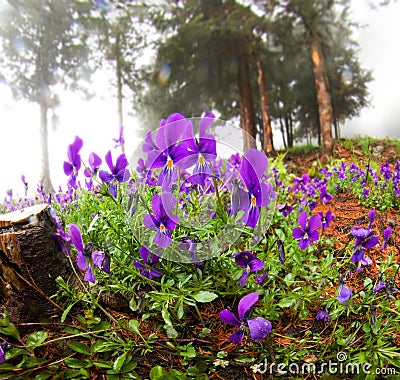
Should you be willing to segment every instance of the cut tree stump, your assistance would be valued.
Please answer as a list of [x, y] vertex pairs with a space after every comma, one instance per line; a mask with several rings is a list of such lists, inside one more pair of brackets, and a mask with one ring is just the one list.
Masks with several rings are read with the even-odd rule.
[[60, 275], [65, 279], [71, 275], [72, 271], [68, 258], [63, 254], [57, 242], [53, 236], [56, 230], [49, 206], [42, 204], [5, 214], [0, 215], [0, 312], [7, 311], [12, 323], [40, 322], [49, 322], [51, 317], [61, 316], [62, 310], [50, 297], [60, 290], [55, 280]]

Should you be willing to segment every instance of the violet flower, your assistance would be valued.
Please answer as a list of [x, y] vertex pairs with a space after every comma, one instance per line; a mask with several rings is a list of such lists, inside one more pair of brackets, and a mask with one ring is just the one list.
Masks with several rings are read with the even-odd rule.
[[143, 246], [140, 249], [140, 254], [142, 261], [135, 257], [134, 264], [135, 267], [140, 270], [141, 275], [151, 280], [155, 277], [161, 277], [162, 273], [161, 269], [154, 267], [159, 263], [160, 257], [156, 255], [151, 253], [147, 247]]
[[318, 214], [311, 216], [309, 220], [306, 212], [302, 212], [298, 217], [298, 222], [301, 228], [294, 228], [292, 232], [293, 237], [299, 240], [298, 245], [303, 250], [307, 248], [311, 243], [317, 241], [319, 238], [319, 233], [317, 230], [321, 225], [321, 220]]
[[72, 243], [75, 247], [78, 253], [77, 260], [77, 265], [79, 269], [83, 271], [86, 270], [86, 273], [84, 277], [84, 281], [88, 281], [94, 283], [96, 282], [95, 277], [93, 270], [93, 266], [96, 266], [105, 272], [109, 274], [110, 272], [110, 263], [104, 252], [96, 251], [98, 250], [93, 251], [93, 243], [87, 243], [85, 247], [84, 247], [81, 233], [79, 227], [74, 224], [70, 224], [68, 227], [71, 240]]
[[281, 212], [284, 217], [288, 217], [289, 215], [292, 211], [292, 207], [286, 203], [284, 204], [279, 204], [277, 205], [277, 209]]
[[25, 178], [25, 175], [21, 175], [21, 180], [24, 186], [25, 196], [26, 197], [27, 197], [28, 185], [28, 184]]
[[392, 228], [391, 227], [387, 227], [384, 231], [383, 236], [384, 234], [384, 237], [382, 246], [382, 250], [384, 250], [386, 247], [388, 241], [390, 237], [392, 230]]
[[204, 186], [206, 180], [212, 173], [210, 163], [214, 161], [217, 157], [216, 148], [216, 141], [213, 135], [205, 133], [214, 121], [215, 116], [212, 112], [208, 112], [199, 122], [199, 137], [198, 139], [193, 136], [193, 129], [189, 128], [189, 138], [184, 140], [184, 142], [187, 146], [188, 154], [181, 166], [184, 168], [188, 168], [195, 165], [192, 176], [192, 182], [199, 185]]
[[258, 259], [251, 252], [246, 251], [236, 253], [232, 256], [235, 260], [237, 265], [244, 268], [241, 276], [238, 281], [241, 286], [245, 286], [247, 281], [248, 275], [253, 272], [260, 270], [265, 266], [264, 262]]
[[344, 283], [344, 281], [342, 277], [340, 277], [339, 282], [339, 289], [338, 293], [337, 298], [340, 303], [344, 303], [346, 302], [352, 297], [353, 293], [351, 289], [347, 286]]
[[65, 161], [63, 166], [65, 175], [69, 176], [68, 185], [75, 189], [77, 188], [76, 179], [78, 173], [81, 166], [81, 158], [79, 153], [83, 145], [83, 140], [76, 135], [74, 142], [68, 146], [67, 155], [69, 161]]
[[333, 198], [333, 196], [327, 192], [327, 190], [325, 186], [322, 186], [320, 189], [320, 199], [323, 203], [324, 204], [329, 203]]
[[112, 158], [111, 151], [108, 151], [105, 157], [106, 162], [111, 172], [109, 172], [102, 170], [99, 172], [99, 176], [102, 181], [106, 183], [110, 183], [109, 191], [115, 198], [117, 195], [117, 183], [125, 182], [129, 180], [130, 176], [129, 170], [125, 168], [128, 166], [128, 161], [126, 158], [125, 154], [121, 154], [116, 161], [116, 165], [114, 166]]
[[5, 339], [0, 345], [0, 364], [3, 364], [5, 361], [5, 354], [4, 347], [5, 347], [7, 343]]
[[85, 168], [84, 173], [85, 177], [90, 178], [87, 180], [85, 180], [87, 189], [91, 191], [93, 187], [93, 178], [97, 173], [98, 169], [100, 166], [102, 162], [101, 158], [95, 153], [93, 152], [89, 155], [88, 162], [89, 166]]
[[329, 322], [331, 319], [330, 315], [329, 315], [325, 309], [320, 309], [316, 315], [316, 320], [318, 321]]
[[336, 219], [335, 218], [335, 217], [331, 210], [328, 210], [324, 216], [323, 212], [318, 212], [319, 217], [320, 215], [321, 223], [321, 227], [324, 231], [324, 229], [329, 227], [331, 222]]
[[373, 290], [375, 295], [386, 288], [386, 284], [382, 281], [382, 275], [381, 272], [378, 276], [378, 282], [374, 288]]
[[238, 308], [238, 319], [229, 309], [225, 309], [218, 314], [220, 318], [224, 323], [240, 327], [230, 336], [229, 340], [234, 343], [240, 344], [244, 335], [244, 329], [247, 325], [249, 329], [251, 338], [254, 340], [260, 340], [269, 335], [272, 329], [272, 324], [267, 320], [261, 317], [250, 319], [248, 319], [249, 309], [259, 300], [259, 296], [256, 291], [245, 296], [239, 301]]
[[171, 215], [171, 213], [175, 207], [176, 201], [175, 197], [170, 193], [162, 193], [161, 195], [155, 194], [152, 199], [152, 209], [154, 214], [146, 214], [144, 217], [144, 225], [148, 228], [157, 232], [154, 238], [154, 243], [163, 248], [164, 248], [171, 244], [172, 240], [170, 233], [168, 231], [173, 231], [178, 223], [178, 215]]
[[146, 166], [151, 169], [158, 168], [162, 168], [158, 181], [158, 185], [161, 186], [164, 191], [170, 191], [173, 183], [177, 180], [177, 171], [176, 167], [182, 165], [188, 154], [187, 144], [182, 141], [179, 145], [178, 143], [181, 137], [183, 141], [190, 137], [191, 122], [178, 112], [169, 116], [167, 120], [163, 120], [155, 138], [154, 144], [155, 148], [148, 153], [148, 158], [146, 162]]
[[125, 143], [124, 136], [123, 138], [123, 133], [124, 127], [121, 125], [119, 129], [119, 137], [118, 139], [114, 138], [113, 137], [113, 141], [117, 144], [113, 147], [116, 148], [120, 146], [121, 146], [123, 150], [123, 147]]
[[279, 254], [279, 259], [281, 264], [284, 265], [285, 261], [285, 253], [284, 244], [282, 240], [278, 239], [277, 241], [277, 245]]
[[352, 227], [351, 234], [356, 237], [356, 241], [354, 247], [354, 252], [352, 256], [352, 262], [357, 263], [364, 258], [364, 249], [374, 248], [378, 243], [378, 236], [374, 235], [374, 231], [370, 229]]
[[232, 209], [237, 208], [245, 211], [245, 212], [242, 218], [246, 225], [252, 228], [255, 228], [258, 222], [260, 214], [259, 208], [267, 205], [273, 192], [272, 185], [269, 183], [261, 183], [261, 180], [268, 167], [268, 159], [266, 155], [254, 148], [250, 148], [243, 157], [239, 171], [243, 182], [247, 188], [247, 192], [242, 189], [239, 189], [239, 205], [232, 205]]

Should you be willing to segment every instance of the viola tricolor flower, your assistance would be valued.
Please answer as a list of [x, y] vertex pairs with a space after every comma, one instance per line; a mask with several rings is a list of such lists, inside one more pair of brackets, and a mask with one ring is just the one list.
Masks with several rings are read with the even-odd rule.
[[162, 273], [161, 269], [154, 267], [159, 263], [160, 257], [154, 254], [151, 254], [150, 250], [144, 246], [140, 248], [140, 254], [142, 261], [136, 258], [135, 257], [134, 264], [135, 267], [140, 270], [141, 275], [151, 280], [155, 277], [161, 277]]
[[70, 176], [68, 183], [69, 186], [76, 189], [77, 188], [76, 179], [78, 173], [81, 166], [81, 158], [79, 153], [83, 145], [83, 140], [76, 136], [74, 142], [68, 146], [67, 155], [69, 161], [65, 161], [63, 166], [65, 175]]
[[323, 203], [324, 204], [329, 203], [333, 198], [333, 196], [327, 192], [327, 190], [325, 186], [322, 186], [320, 189], [320, 199]]
[[237, 265], [238, 265], [244, 269], [241, 276], [238, 281], [241, 286], [245, 286], [247, 281], [248, 275], [253, 272], [261, 270], [265, 266], [264, 262], [258, 259], [251, 252], [246, 251], [236, 253], [232, 256], [235, 260]]
[[72, 243], [75, 247], [78, 253], [77, 260], [77, 267], [83, 271], [86, 270], [86, 273], [84, 277], [84, 281], [95, 283], [95, 276], [93, 270], [93, 266], [96, 266], [105, 272], [109, 274], [110, 272], [110, 263], [104, 252], [96, 251], [98, 250], [93, 251], [93, 243], [89, 243], [84, 247], [81, 233], [79, 227], [74, 224], [70, 224], [68, 228], [69, 230], [70, 238]]
[[89, 166], [85, 168], [84, 173], [85, 177], [89, 178], [86, 182], [86, 186], [89, 191], [91, 191], [93, 187], [93, 178], [97, 173], [98, 169], [100, 166], [102, 162], [101, 158], [95, 153], [93, 151], [89, 156], [88, 162]]
[[5, 361], [5, 353], [4, 348], [7, 343], [5, 340], [0, 344], [0, 364], [3, 364]]
[[279, 204], [277, 205], [277, 209], [281, 212], [284, 217], [288, 217], [289, 215], [292, 211], [292, 207], [286, 203], [284, 204]]
[[124, 136], [123, 138], [123, 133], [124, 127], [121, 125], [119, 129], [119, 137], [118, 139], [114, 138], [113, 137], [113, 141], [117, 144], [113, 147], [116, 148], [120, 146], [121, 146], [123, 150], [123, 147], [125, 143]]
[[378, 276], [378, 282], [374, 288], [373, 290], [375, 295], [376, 294], [381, 291], [385, 289], [386, 288], [386, 284], [382, 281], [382, 276], [381, 272]]
[[337, 298], [340, 303], [344, 303], [346, 302], [352, 297], [353, 293], [351, 289], [347, 286], [344, 283], [344, 281], [342, 277], [340, 277], [339, 282], [339, 289], [338, 293]]
[[182, 165], [188, 154], [187, 144], [184, 142], [178, 143], [181, 139], [184, 141], [190, 137], [190, 131], [192, 127], [191, 122], [182, 115], [178, 113], [169, 116], [167, 120], [163, 120], [155, 137], [154, 144], [154, 148], [150, 151], [150, 144], [146, 145], [146, 150], [149, 149], [148, 158], [146, 162], [146, 166], [151, 169], [162, 168], [158, 181], [158, 185], [161, 186], [164, 191], [170, 191], [173, 183], [177, 180], [177, 171], [176, 167]]
[[162, 193], [162, 195], [154, 194], [152, 201], [152, 209], [154, 214], [147, 214], [144, 218], [144, 225], [148, 228], [157, 232], [154, 238], [154, 243], [163, 248], [164, 248], [171, 244], [172, 240], [169, 232], [174, 230], [178, 223], [178, 216], [171, 214], [176, 204], [176, 198], [170, 193]]
[[111, 172], [109, 172], [102, 170], [99, 172], [99, 176], [102, 181], [106, 183], [110, 183], [109, 191], [115, 198], [117, 195], [117, 183], [125, 182], [129, 180], [130, 176], [129, 170], [125, 168], [128, 166], [128, 161], [126, 158], [125, 154], [121, 154], [116, 160], [116, 164], [114, 167], [111, 151], [108, 152], [105, 157], [106, 162]]
[[212, 174], [210, 163], [214, 161], [217, 157], [216, 148], [216, 141], [213, 135], [207, 134], [207, 130], [211, 125], [214, 122], [215, 116], [212, 112], [208, 112], [199, 122], [199, 137], [198, 139], [193, 136], [193, 129], [189, 128], [189, 138], [185, 139], [184, 142], [187, 146], [188, 154], [182, 165], [183, 168], [188, 168], [195, 165], [191, 179], [194, 184], [204, 186], [206, 179]]
[[384, 231], [383, 236], [384, 234], [384, 237], [382, 246], [382, 250], [384, 250], [386, 247], [388, 241], [390, 237], [392, 230], [392, 228], [391, 227], [387, 227]]
[[242, 219], [246, 225], [252, 228], [255, 228], [258, 222], [260, 214], [260, 207], [266, 207], [273, 195], [272, 185], [269, 183], [262, 183], [262, 178], [268, 167], [268, 159], [266, 155], [254, 148], [250, 148], [243, 157], [239, 172], [243, 182], [247, 189], [247, 193], [244, 189], [239, 189], [239, 196], [231, 201], [236, 202], [239, 200], [239, 204], [232, 204], [232, 209], [240, 209], [245, 211]]
[[284, 244], [282, 240], [278, 239], [277, 241], [277, 245], [279, 254], [279, 259], [281, 264], [283, 265], [285, 262], [285, 253]]
[[322, 309], [321, 311], [320, 309], [316, 315], [316, 320], [318, 321], [329, 322], [331, 319], [330, 315], [327, 313], [325, 309]]
[[267, 320], [261, 317], [249, 319], [249, 309], [258, 301], [259, 297], [258, 293], [254, 292], [245, 296], [239, 301], [238, 308], [238, 319], [229, 309], [225, 309], [218, 314], [220, 318], [224, 323], [240, 327], [230, 336], [229, 340], [234, 343], [240, 344], [244, 335], [244, 329], [247, 325], [249, 329], [250, 335], [253, 340], [260, 340], [269, 335], [272, 329], [272, 324]]
[[318, 212], [319, 217], [320, 215], [321, 223], [321, 227], [324, 231], [324, 229], [329, 227], [331, 222], [336, 219], [335, 218], [335, 217], [331, 210], [328, 210], [324, 216], [324, 213], [322, 212]]
[[299, 240], [298, 245], [303, 250], [307, 248], [311, 243], [317, 241], [319, 238], [319, 233], [317, 230], [321, 225], [321, 220], [318, 214], [311, 216], [309, 220], [306, 212], [302, 212], [298, 217], [298, 222], [301, 228], [294, 228], [292, 232], [293, 237]]
[[374, 231], [370, 229], [361, 228], [353, 227], [351, 230], [351, 234], [356, 237], [356, 241], [354, 247], [354, 252], [352, 256], [352, 262], [357, 263], [363, 259], [364, 259], [364, 249], [374, 248], [379, 242], [378, 236], [374, 235]]

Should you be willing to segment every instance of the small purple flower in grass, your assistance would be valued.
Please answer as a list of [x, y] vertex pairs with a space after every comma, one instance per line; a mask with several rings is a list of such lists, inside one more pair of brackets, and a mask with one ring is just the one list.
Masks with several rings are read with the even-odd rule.
[[351, 289], [346, 285], [345, 286], [344, 281], [342, 277], [340, 277], [339, 282], [339, 289], [338, 293], [337, 298], [340, 303], [344, 303], [346, 302], [352, 297], [353, 293]]
[[5, 339], [0, 345], [0, 364], [3, 364], [5, 361], [5, 354], [4, 347], [5, 347], [7, 343]]
[[319, 217], [320, 215], [321, 223], [321, 227], [324, 231], [324, 229], [329, 227], [331, 222], [336, 219], [335, 218], [335, 217], [331, 210], [328, 210], [324, 216], [323, 212], [318, 212]]
[[318, 321], [329, 322], [331, 319], [330, 315], [329, 315], [325, 309], [320, 309], [316, 315], [316, 320]]
[[392, 230], [392, 228], [391, 227], [387, 227], [384, 231], [383, 236], [384, 234], [384, 238], [382, 246], [382, 249], [383, 251], [386, 247], [388, 241], [390, 237]]
[[84, 277], [84, 281], [88, 281], [94, 283], [96, 282], [95, 277], [93, 270], [93, 266], [96, 266], [101, 269], [105, 272], [109, 274], [110, 272], [110, 263], [104, 252], [96, 251], [98, 250], [93, 251], [93, 243], [89, 243], [84, 246], [81, 233], [79, 227], [74, 224], [70, 224], [68, 228], [69, 230], [70, 238], [72, 243], [75, 247], [78, 253], [77, 260], [77, 267], [83, 271], [86, 270], [86, 273]]
[[292, 207], [286, 203], [284, 204], [278, 204], [277, 209], [281, 212], [284, 217], [288, 217], [288, 216], [292, 211]]
[[379, 242], [378, 236], [374, 235], [374, 231], [370, 229], [367, 229], [359, 227], [352, 227], [351, 233], [356, 239], [354, 248], [354, 252], [352, 256], [352, 262], [357, 263], [363, 259], [364, 259], [364, 249], [369, 249], [375, 247]]
[[376, 216], [376, 210], [374, 209], [372, 210], [370, 210], [368, 214], [369, 218], [369, 224], [368, 228], [371, 229], [373, 223], [374, 223]]
[[247, 189], [247, 192], [242, 189], [239, 189], [239, 193], [236, 201], [239, 200], [239, 205], [232, 205], [232, 209], [240, 209], [245, 211], [245, 212], [242, 218], [246, 225], [252, 228], [255, 228], [258, 222], [260, 214], [260, 207], [264, 207], [267, 206], [273, 192], [272, 185], [269, 183], [262, 183], [261, 181], [264, 174], [268, 167], [268, 159], [266, 155], [254, 148], [250, 148], [243, 157], [241, 165], [239, 170], [241, 178]]
[[225, 309], [218, 314], [220, 318], [224, 323], [240, 327], [230, 336], [229, 340], [234, 343], [240, 344], [244, 335], [244, 329], [247, 325], [249, 329], [251, 338], [254, 340], [260, 340], [269, 335], [272, 329], [272, 324], [267, 320], [261, 317], [250, 319], [248, 319], [249, 309], [258, 301], [259, 297], [258, 293], [254, 292], [245, 296], [239, 301], [238, 308], [238, 319], [229, 309]]
[[333, 198], [333, 196], [327, 192], [327, 190], [325, 186], [322, 186], [320, 189], [320, 200], [325, 204], [329, 203]]
[[361, 271], [363, 266], [368, 266], [372, 264], [373, 262], [369, 257], [365, 256], [359, 261], [359, 265], [356, 270], [358, 272], [360, 272]]
[[164, 248], [171, 244], [172, 240], [170, 233], [167, 231], [173, 231], [178, 223], [178, 216], [171, 214], [176, 204], [176, 198], [170, 193], [162, 193], [161, 196], [157, 194], [154, 195], [152, 201], [152, 209], [154, 214], [148, 214], [144, 216], [144, 226], [157, 232], [154, 238], [154, 243], [163, 248]]
[[76, 177], [81, 166], [81, 158], [79, 153], [83, 145], [83, 140], [76, 135], [74, 142], [68, 146], [67, 155], [69, 161], [65, 161], [63, 166], [65, 175], [69, 176], [68, 185], [73, 188], [77, 189]]
[[282, 240], [278, 239], [277, 241], [277, 245], [279, 254], [279, 259], [281, 264], [284, 265], [285, 261], [285, 253], [284, 244]]
[[311, 243], [317, 241], [319, 238], [319, 233], [317, 230], [321, 225], [321, 220], [318, 214], [311, 216], [309, 220], [306, 212], [302, 212], [298, 217], [298, 222], [301, 228], [294, 228], [292, 232], [293, 237], [299, 240], [298, 245], [303, 250], [307, 248]]
[[114, 166], [112, 158], [111, 151], [108, 151], [105, 157], [106, 162], [111, 172], [109, 172], [102, 170], [99, 172], [99, 176], [102, 181], [106, 183], [110, 183], [109, 191], [115, 198], [117, 195], [117, 183], [125, 182], [129, 180], [130, 176], [129, 170], [125, 168], [128, 166], [128, 161], [126, 158], [125, 154], [121, 154], [116, 161], [116, 165]]
[[269, 274], [266, 273], [256, 276], [256, 284], [261, 285], [259, 286], [263, 286], [264, 285], [266, 280], [268, 276], [268, 275]]
[[378, 276], [378, 282], [374, 288], [373, 290], [375, 295], [376, 294], [385, 289], [386, 289], [386, 285], [382, 280], [382, 274], [381, 272]]
[[89, 180], [85, 180], [87, 189], [90, 191], [93, 189], [93, 178], [97, 173], [98, 169], [100, 166], [102, 162], [101, 158], [95, 153], [93, 151], [89, 156], [88, 162], [89, 166], [85, 168], [84, 173], [85, 177], [89, 178], [87, 179]]
[[21, 178], [21, 180], [24, 186], [25, 193], [25, 197], [27, 197], [28, 186], [28, 182], [26, 180], [25, 175], [22, 175]]
[[244, 268], [241, 276], [238, 281], [241, 286], [245, 286], [247, 281], [248, 275], [253, 272], [260, 270], [264, 267], [265, 263], [258, 259], [251, 252], [246, 251], [236, 253], [232, 256], [235, 260], [237, 265]]
[[161, 277], [162, 273], [161, 269], [154, 267], [159, 263], [160, 257], [156, 255], [151, 253], [147, 247], [144, 246], [140, 248], [140, 254], [142, 261], [136, 258], [135, 257], [134, 264], [135, 267], [140, 270], [141, 275], [151, 280], [155, 277]]

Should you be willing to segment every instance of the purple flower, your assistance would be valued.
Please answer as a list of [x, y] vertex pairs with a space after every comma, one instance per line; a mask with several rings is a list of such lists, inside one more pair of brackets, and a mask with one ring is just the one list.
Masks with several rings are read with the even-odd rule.
[[329, 203], [333, 198], [333, 196], [327, 192], [327, 190], [325, 186], [322, 186], [320, 189], [320, 199], [323, 203], [324, 204]]
[[175, 207], [176, 201], [175, 197], [170, 193], [162, 193], [162, 195], [154, 194], [152, 201], [152, 209], [154, 214], [147, 214], [144, 218], [144, 226], [157, 232], [154, 238], [154, 243], [163, 248], [164, 248], [171, 244], [172, 240], [169, 231], [173, 231], [178, 223], [178, 215], [170, 215]]
[[248, 326], [252, 340], [260, 340], [269, 335], [272, 329], [272, 324], [267, 320], [261, 317], [250, 319], [249, 320], [247, 315], [249, 310], [258, 300], [259, 296], [256, 291], [245, 296], [239, 301], [238, 308], [238, 318], [229, 310], [225, 309], [218, 314], [220, 318], [224, 323], [240, 327], [230, 336], [229, 340], [234, 343], [240, 344], [244, 335], [244, 328]]
[[284, 244], [282, 240], [278, 239], [277, 241], [277, 245], [279, 253], [279, 259], [282, 265], [285, 263], [285, 253]]
[[76, 181], [76, 177], [81, 166], [81, 158], [79, 153], [83, 145], [83, 140], [76, 136], [74, 142], [68, 146], [67, 155], [69, 161], [65, 161], [63, 166], [65, 175], [70, 176], [68, 181], [68, 185], [76, 189], [77, 187]]
[[151, 280], [155, 277], [161, 277], [162, 273], [161, 269], [154, 267], [159, 263], [160, 257], [154, 254], [152, 256], [151, 253], [147, 247], [144, 246], [140, 248], [140, 254], [142, 261], [136, 258], [135, 257], [134, 264], [135, 267], [140, 270], [141, 275]]
[[359, 261], [359, 265], [356, 270], [358, 272], [360, 272], [361, 271], [363, 266], [367, 266], [372, 264], [373, 262], [369, 257], [365, 256]]
[[356, 240], [354, 248], [354, 252], [352, 256], [352, 260], [355, 264], [360, 261], [364, 258], [364, 249], [374, 248], [378, 243], [378, 236], [374, 235], [373, 230], [369, 229], [353, 227], [351, 230], [351, 234], [356, 237]]
[[384, 238], [382, 246], [382, 250], [384, 250], [386, 247], [388, 241], [390, 237], [392, 230], [392, 228], [391, 227], [387, 227], [384, 231]]
[[[167, 120], [163, 120], [155, 137], [154, 149], [148, 152], [148, 158], [145, 165], [151, 169], [158, 168], [162, 168], [158, 181], [158, 185], [162, 186], [163, 190], [170, 191], [173, 183], [177, 180], [177, 173], [176, 166], [184, 164], [184, 160], [188, 155], [187, 143], [183, 143], [177, 144], [182, 137], [183, 142], [190, 137], [190, 131], [192, 127], [191, 122], [182, 115], [177, 113], [169, 116]], [[150, 149], [148, 145], [147, 143], [146, 149]]]
[[308, 216], [306, 212], [302, 212], [298, 217], [298, 222], [301, 228], [294, 228], [292, 232], [293, 237], [299, 240], [298, 245], [303, 250], [307, 248], [311, 243], [317, 241], [319, 238], [319, 233], [317, 230], [321, 225], [321, 219], [317, 214], [310, 217], [308, 221]]
[[368, 197], [370, 193], [370, 191], [366, 188], [364, 186], [363, 192], [362, 190], [362, 194], [365, 199], [368, 198]]
[[77, 267], [83, 271], [86, 270], [86, 273], [84, 277], [84, 281], [95, 283], [95, 276], [93, 270], [93, 266], [96, 266], [101, 269], [105, 272], [109, 274], [110, 272], [110, 263], [108, 259], [104, 253], [96, 250], [94, 252], [93, 249], [94, 243], [87, 243], [85, 247], [84, 247], [81, 233], [79, 227], [74, 224], [70, 224], [68, 228], [69, 230], [70, 238], [72, 243], [75, 247], [78, 253], [77, 260]]
[[90, 178], [87, 180], [85, 180], [87, 189], [91, 191], [93, 187], [93, 178], [97, 173], [98, 169], [102, 162], [101, 158], [95, 153], [93, 151], [89, 156], [88, 162], [89, 166], [85, 168], [84, 173], [85, 177]]
[[121, 125], [119, 129], [119, 137], [118, 139], [114, 138], [113, 137], [113, 141], [117, 144], [113, 147], [116, 148], [120, 146], [123, 148], [123, 147], [125, 143], [124, 136], [123, 138], [123, 133], [124, 127]]
[[187, 146], [188, 151], [188, 155], [184, 160], [181, 166], [184, 168], [188, 168], [195, 165], [191, 179], [194, 184], [204, 186], [206, 180], [212, 173], [210, 162], [215, 161], [217, 156], [216, 149], [216, 141], [213, 135], [207, 134], [207, 129], [211, 126], [216, 116], [211, 112], [209, 112], [199, 121], [199, 137], [198, 139], [193, 136], [193, 129], [189, 128], [189, 138], [184, 140], [184, 142]]
[[121, 154], [116, 161], [116, 165], [114, 166], [112, 158], [111, 151], [108, 152], [105, 157], [106, 162], [110, 170], [110, 173], [106, 171], [102, 170], [99, 172], [99, 176], [102, 181], [106, 183], [111, 183], [109, 189], [110, 193], [115, 197], [117, 196], [117, 183], [120, 182], [120, 183], [128, 181], [130, 177], [129, 170], [125, 168], [128, 166], [128, 161], [126, 158], [125, 154]]
[[264, 267], [265, 263], [258, 259], [251, 252], [246, 251], [236, 253], [232, 256], [235, 260], [237, 265], [238, 265], [244, 269], [241, 276], [238, 281], [241, 286], [245, 286], [247, 281], [248, 275], [253, 272], [260, 270]]
[[316, 320], [318, 321], [322, 321], [326, 323], [327, 322], [331, 320], [331, 318], [330, 316], [325, 309], [322, 309], [321, 311], [320, 309], [316, 315]]
[[339, 281], [339, 289], [338, 293], [337, 298], [340, 303], [344, 303], [346, 302], [352, 297], [353, 293], [351, 289], [347, 286], [344, 283], [344, 282], [343, 278], [340, 278]]
[[331, 210], [328, 210], [326, 214], [324, 216], [323, 212], [318, 212], [319, 217], [320, 215], [321, 223], [321, 227], [324, 231], [324, 229], [329, 227], [331, 222], [335, 219], [335, 217]]
[[239, 189], [239, 195], [235, 201], [240, 200], [238, 205], [232, 205], [232, 209], [238, 208], [245, 211], [245, 212], [242, 218], [246, 225], [252, 228], [256, 228], [260, 214], [259, 207], [265, 207], [268, 203], [273, 192], [272, 185], [269, 183], [261, 183], [261, 180], [268, 167], [268, 159], [266, 155], [254, 148], [250, 148], [243, 157], [243, 159], [239, 171], [243, 182], [247, 188], [247, 192], [242, 189]]
[[386, 284], [381, 280], [381, 273], [378, 277], [378, 282], [374, 288], [373, 290], [375, 295], [376, 294], [381, 291], [385, 289], [386, 288]]
[[70, 235], [61, 228], [59, 228], [56, 233], [52, 235], [57, 241], [61, 250], [64, 254], [69, 255], [70, 253], [71, 242], [71, 238]]
[[281, 212], [284, 217], [288, 217], [288, 216], [292, 211], [292, 207], [286, 203], [284, 204], [278, 204], [277, 209]]
[[3, 364], [5, 361], [5, 353], [4, 348], [7, 343], [5, 340], [1, 343], [0, 348], [0, 364]]
[[25, 193], [25, 197], [27, 197], [28, 185], [28, 184], [25, 178], [25, 175], [22, 175], [21, 178], [21, 180], [24, 186]]
[[259, 286], [263, 286], [265, 284], [266, 278], [269, 276], [267, 275], [269, 274], [266, 273], [256, 276], [256, 284], [261, 285]]

